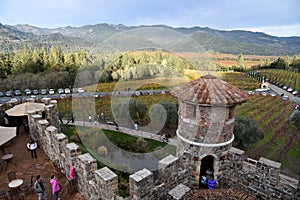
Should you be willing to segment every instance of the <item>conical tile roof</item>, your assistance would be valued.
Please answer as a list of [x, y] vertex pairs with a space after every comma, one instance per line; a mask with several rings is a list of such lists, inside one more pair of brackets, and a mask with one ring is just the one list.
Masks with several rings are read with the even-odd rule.
[[205, 75], [198, 79], [181, 85], [174, 88], [170, 91], [171, 94], [182, 101], [187, 102], [194, 104], [205, 105], [205, 106], [220, 105], [231, 106], [236, 104], [240, 104], [246, 101], [248, 96], [245, 92], [241, 90], [234, 86], [233, 86], [226, 82], [211, 75]]

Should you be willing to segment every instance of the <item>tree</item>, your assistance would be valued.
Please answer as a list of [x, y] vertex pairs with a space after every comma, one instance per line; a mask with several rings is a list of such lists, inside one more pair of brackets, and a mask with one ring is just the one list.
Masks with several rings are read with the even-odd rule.
[[270, 67], [272, 68], [281, 69], [287, 69], [288, 67], [288, 62], [286, 58], [283, 58], [279, 57], [278, 59], [271, 63]]
[[32, 53], [32, 61], [29, 65], [27, 71], [32, 73], [36, 73], [44, 71], [43, 66], [42, 59], [40, 55], [39, 49], [37, 48], [35, 48]]
[[162, 60], [162, 51], [159, 49], [155, 51], [154, 59], [156, 64], [161, 64]]
[[42, 57], [42, 61], [44, 69], [48, 69], [48, 68], [50, 65], [49, 60], [49, 56], [47, 50], [45, 46], [43, 46], [42, 49], [42, 54], [41, 52]]
[[245, 69], [245, 63], [244, 59], [243, 54], [240, 53], [237, 58], [237, 67], [242, 71], [246, 70]]
[[263, 138], [263, 134], [261, 130], [259, 128], [257, 121], [253, 119], [244, 117], [236, 117], [235, 122], [234, 130], [233, 132], [235, 136], [235, 140], [234, 142], [235, 146], [236, 146], [243, 149], [245, 148], [245, 146], [252, 144]]
[[129, 102], [129, 111], [131, 118], [137, 121], [142, 120], [143, 120], [146, 114], [147, 108], [148, 107], [144, 104], [145, 103], [136, 99], [131, 99]]
[[173, 128], [177, 126], [178, 120], [178, 105], [174, 103], [170, 103], [165, 101], [162, 101], [158, 103], [160, 104], [165, 108], [167, 116], [166, 122], [166, 126], [170, 128]]
[[298, 72], [300, 72], [300, 54], [294, 56], [290, 65], [295, 69], [297, 69]]
[[3, 50], [0, 55], [0, 79], [5, 78], [12, 72], [10, 72], [11, 70], [11, 61], [9, 56], [8, 56]]

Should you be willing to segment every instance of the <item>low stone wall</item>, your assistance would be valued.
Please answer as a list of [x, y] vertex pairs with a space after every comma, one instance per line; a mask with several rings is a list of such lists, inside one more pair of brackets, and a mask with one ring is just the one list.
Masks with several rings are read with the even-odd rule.
[[186, 169], [182, 167], [182, 163], [180, 159], [171, 155], [170, 155], [159, 161], [158, 166], [158, 179], [154, 181], [153, 178], [153, 173], [147, 169], [143, 169], [137, 172], [130, 176], [130, 198], [136, 200], [140, 199], [155, 200], [160, 199], [164, 199], [168, 196], [168, 192], [181, 183], [186, 185], [188, 181], [188, 175]]
[[220, 182], [220, 187], [227, 188], [234, 188], [244, 192], [259, 199], [300, 199], [300, 181], [290, 177], [280, 174], [281, 163], [276, 162], [265, 158], [260, 158], [259, 160], [249, 159], [251, 158], [244, 159], [244, 151], [235, 148], [231, 148], [228, 155], [228, 160], [224, 161], [225, 162], [226, 170], [223, 171], [224, 173]]

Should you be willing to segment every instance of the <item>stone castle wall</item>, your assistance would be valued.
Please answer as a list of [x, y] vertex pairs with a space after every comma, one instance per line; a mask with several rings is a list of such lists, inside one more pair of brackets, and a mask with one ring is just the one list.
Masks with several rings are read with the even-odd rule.
[[[78, 189], [83, 196], [88, 200], [107, 199], [122, 199], [118, 194], [118, 178], [116, 174], [106, 167], [97, 170], [97, 160], [87, 153], [82, 155], [79, 145], [72, 143], [68, 143], [67, 136], [59, 131], [58, 126], [58, 120], [56, 106], [56, 101], [49, 101], [45, 108], [45, 118], [38, 112], [29, 112], [30, 135], [36, 140], [39, 145], [58, 168], [69, 178], [69, 170], [72, 165], [77, 169], [78, 185]], [[300, 181], [280, 174], [280, 163], [263, 158], [258, 161], [244, 158], [244, 152], [238, 149], [230, 148], [227, 152], [224, 148], [217, 157], [226, 159], [219, 159], [216, 164], [216, 167], [220, 168], [220, 174], [216, 175], [218, 182], [218, 187], [227, 188], [234, 188], [242, 191], [260, 199], [300, 199]], [[158, 176], [154, 181], [154, 174], [147, 169], [143, 169], [129, 176], [130, 194], [129, 199], [144, 199], [148, 200], [161, 199], [183, 199], [185, 193], [196, 186], [190, 180], [194, 173], [200, 172], [195, 166], [199, 166], [199, 160], [194, 159], [193, 153], [186, 151], [184, 156], [176, 157], [171, 155], [159, 161], [158, 166]], [[228, 154], [222, 156], [225, 151]]]
[[234, 148], [230, 148], [228, 156], [228, 160], [223, 160], [226, 170], [223, 171], [224, 173], [221, 180], [219, 181], [220, 187], [227, 188], [234, 188], [249, 194], [259, 199], [300, 199], [300, 181], [291, 177], [286, 176], [280, 173], [281, 163], [276, 162], [262, 157], [258, 160], [248, 158], [244, 158], [244, 151]]
[[[31, 136], [44, 151], [60, 171], [69, 179], [69, 170], [71, 166], [75, 167], [77, 174], [77, 188], [84, 197], [89, 200], [103, 200], [122, 199], [118, 194], [118, 178], [116, 174], [106, 167], [97, 170], [97, 160], [88, 153], [82, 154], [79, 146], [74, 143], [68, 143], [68, 139], [66, 135], [60, 132], [56, 125], [58, 121], [56, 105], [56, 101], [48, 101], [49, 105], [45, 105], [45, 112], [44, 119], [41, 112], [33, 111], [28, 111], [28, 116]], [[129, 179], [130, 191], [130, 197], [127, 199], [164, 199], [169, 191], [181, 183], [188, 184], [188, 177], [186, 168], [180, 160], [176, 157], [170, 155], [158, 162], [158, 176], [154, 181], [154, 176], [152, 172], [147, 169], [143, 169], [131, 175]]]
[[77, 174], [77, 187], [80, 192], [86, 199], [93, 200], [103, 199], [106, 200], [118, 199], [118, 178], [116, 174], [106, 167], [97, 170], [97, 160], [88, 153], [82, 154], [79, 146], [74, 143], [68, 143], [68, 139], [66, 135], [59, 132], [58, 123], [58, 119], [56, 107], [56, 101], [50, 101], [48, 105], [45, 105], [45, 116], [43, 119], [40, 112], [32, 111], [28, 111], [28, 116], [31, 136], [44, 151], [60, 171], [69, 179], [69, 171], [71, 166], [75, 167]]

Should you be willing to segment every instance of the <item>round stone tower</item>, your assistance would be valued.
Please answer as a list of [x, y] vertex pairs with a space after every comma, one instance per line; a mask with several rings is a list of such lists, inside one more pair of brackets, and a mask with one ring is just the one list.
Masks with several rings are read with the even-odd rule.
[[178, 144], [177, 149], [177, 156], [182, 156], [185, 160], [190, 168], [191, 172], [191, 184], [196, 187], [201, 185], [200, 178], [203, 177], [213, 176], [217, 180], [222, 176], [222, 161], [227, 159], [228, 150], [231, 148], [234, 137], [233, 132], [235, 117], [235, 106], [244, 102], [247, 100], [247, 94], [239, 89], [211, 75], [206, 75], [198, 79], [174, 88], [171, 92], [172, 95], [178, 99], [179, 104], [178, 119], [177, 140]]

